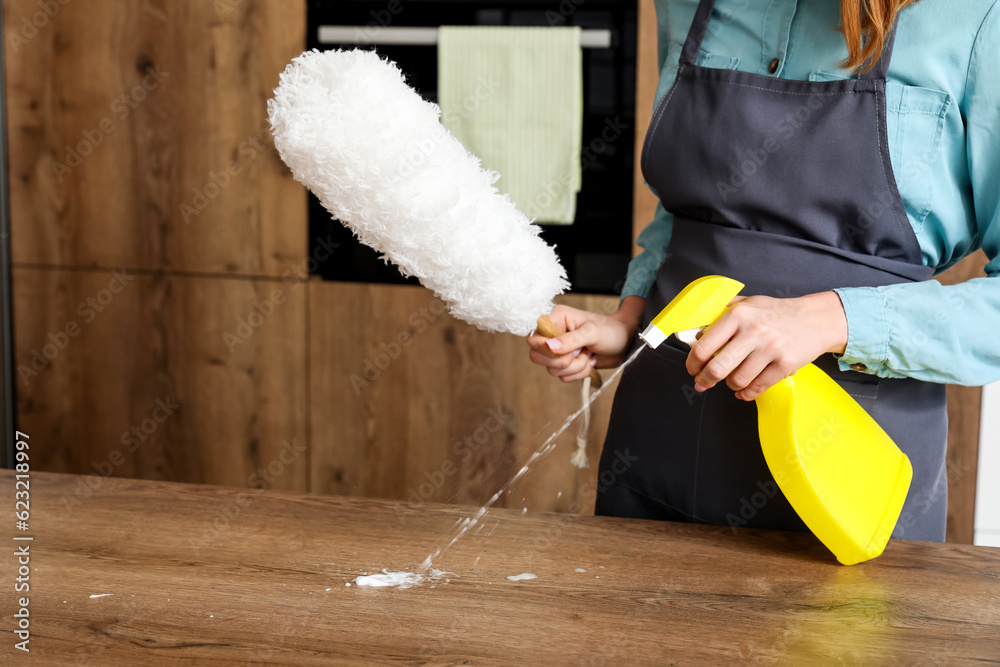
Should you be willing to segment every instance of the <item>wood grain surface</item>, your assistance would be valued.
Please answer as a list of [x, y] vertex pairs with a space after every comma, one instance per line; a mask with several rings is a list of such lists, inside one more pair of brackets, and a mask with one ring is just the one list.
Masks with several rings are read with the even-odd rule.
[[[412, 571], [474, 508], [433, 505], [411, 511], [383, 501], [36, 473], [31, 480], [30, 552], [30, 655], [14, 659], [11, 586], [3, 586], [3, 664], [152, 665], [264, 664], [417, 665], [980, 664], [1000, 659], [1000, 550], [983, 547], [893, 541], [879, 560], [843, 568], [810, 535], [616, 519], [489, 511], [481, 535], [460, 539], [435, 565], [453, 572], [450, 581], [405, 590], [346, 587], [358, 575], [387, 569]], [[67, 510], [61, 499], [80, 484], [96, 486], [86, 501]], [[16, 565], [10, 549], [3, 550], [3, 581], [11, 582]], [[12, 472], [0, 473], [4, 498], [13, 498]], [[536, 581], [510, 582], [506, 575], [537, 573]]]
[[636, 91], [636, 126], [639, 130], [636, 136], [634, 180], [633, 253], [637, 255], [641, 250], [635, 242], [642, 231], [653, 219], [658, 201], [657, 197], [645, 183], [641, 168], [641, 152], [654, 110], [655, 94], [660, 78], [658, 55], [657, 19], [654, 0], [638, 0]]
[[[309, 282], [310, 491], [407, 500], [414, 505], [426, 502], [484, 503], [500, 484], [511, 478], [564, 420], [581, 407], [581, 383], [564, 384], [530, 361], [528, 346], [522, 337], [481, 331], [448, 315], [442, 301], [421, 287]], [[520, 483], [502, 505], [538, 511], [569, 511], [576, 503], [592, 509], [593, 499], [585, 502], [578, 494], [596, 484], [596, 468], [606, 431], [614, 389], [612, 385], [593, 405], [589, 436], [590, 469], [578, 470], [569, 464], [579, 426], [576, 422], [558, 439], [559, 448], [535, 470], [536, 484]], [[559, 297], [557, 302], [599, 312], [614, 312], [617, 298], [576, 296]]]
[[[305, 312], [306, 292], [305, 282], [288, 284], [276, 280], [152, 275], [119, 270], [114, 272], [14, 269], [14, 299], [17, 304], [15, 374], [19, 428], [35, 434], [45, 444], [34, 459], [35, 469], [83, 474], [100, 470], [119, 476], [307, 491]], [[253, 475], [270, 465], [276, 474]]]
[[14, 263], [74, 266], [120, 267], [278, 276], [304, 262], [307, 254], [306, 196], [272, 148], [266, 118], [266, 101], [286, 64], [305, 48], [305, 3], [280, 0], [146, 0], [142, 2], [2, 0], [6, 24], [15, 35], [47, 4], [52, 15], [25, 40], [5, 39], [11, 191], [11, 250]]
[[[115, 475], [245, 486], [262, 483], [257, 471], [272, 464], [281, 474], [267, 474], [263, 484], [273, 488], [307, 490], [305, 280], [308, 258], [306, 194], [277, 156], [267, 132], [266, 101], [287, 62], [305, 48], [305, 3], [274, 0], [144, 0], [140, 2], [3, 0], [10, 165], [16, 363], [30, 372], [16, 375], [18, 423], [42, 435], [49, 444], [37, 464], [47, 470], [82, 473], [111, 466]], [[239, 334], [240, 319], [255, 318], [256, 302], [265, 305], [276, 288], [287, 298], [262, 325], [231, 346], [223, 336]], [[112, 294], [107, 289], [115, 270], [135, 279]], [[149, 419], [165, 414], [156, 401], [169, 401], [181, 406], [162, 422]], [[280, 464], [287, 446], [293, 444], [295, 463]], [[137, 446], [129, 432], [145, 425]], [[66, 340], [66, 326], [76, 327], [77, 335]]]

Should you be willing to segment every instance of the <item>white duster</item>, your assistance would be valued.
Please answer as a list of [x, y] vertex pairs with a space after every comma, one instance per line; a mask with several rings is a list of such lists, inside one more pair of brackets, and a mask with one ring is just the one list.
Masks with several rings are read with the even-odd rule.
[[313, 51], [297, 56], [283, 72], [268, 109], [274, 144], [296, 179], [314, 192], [332, 215], [350, 228], [363, 244], [370, 246], [439, 295], [454, 316], [486, 330], [526, 335], [534, 329], [538, 317], [551, 311], [554, 297], [567, 289], [566, 274], [552, 249], [538, 235], [540, 229], [492, 186], [500, 175], [482, 169], [480, 161], [440, 124], [440, 107], [425, 100], [407, 85], [398, 66], [370, 51]]

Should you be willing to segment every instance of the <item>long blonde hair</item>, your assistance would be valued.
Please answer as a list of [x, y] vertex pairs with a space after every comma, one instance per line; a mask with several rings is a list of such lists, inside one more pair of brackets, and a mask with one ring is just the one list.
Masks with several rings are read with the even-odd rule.
[[841, 0], [841, 30], [844, 35], [848, 49], [848, 57], [843, 64], [845, 68], [861, 72], [866, 71], [873, 66], [882, 50], [886, 36], [902, 9], [917, 0]]

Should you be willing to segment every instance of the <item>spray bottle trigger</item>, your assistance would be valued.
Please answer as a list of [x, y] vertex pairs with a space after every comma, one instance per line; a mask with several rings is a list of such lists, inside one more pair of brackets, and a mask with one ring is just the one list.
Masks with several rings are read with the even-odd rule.
[[698, 334], [704, 331], [704, 327], [696, 327], [696, 328], [680, 331], [675, 333], [676, 338], [690, 347], [694, 346], [698, 339]]

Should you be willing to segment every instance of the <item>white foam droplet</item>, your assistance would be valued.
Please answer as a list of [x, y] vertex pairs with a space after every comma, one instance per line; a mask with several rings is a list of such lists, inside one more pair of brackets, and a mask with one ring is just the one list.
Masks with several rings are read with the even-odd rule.
[[358, 586], [373, 587], [392, 587], [403, 589], [414, 587], [431, 580], [436, 581], [442, 579], [446, 575], [455, 575], [453, 573], [431, 568], [429, 575], [425, 575], [407, 572], [389, 572], [383, 569], [383, 574], [366, 575], [357, 577], [353, 580]]
[[537, 575], [532, 573], [520, 573], [522, 574], [506, 576], [506, 579], [513, 581], [532, 580], [537, 578]]
[[115, 594], [105, 593], [107, 594], [95, 594], [88, 596], [92, 599], [95, 598], [99, 598], [107, 596], [111, 596]]
[[586, 572], [586, 569], [582, 568], [577, 568], [576, 567], [575, 572], [579, 573], [583, 573]]

